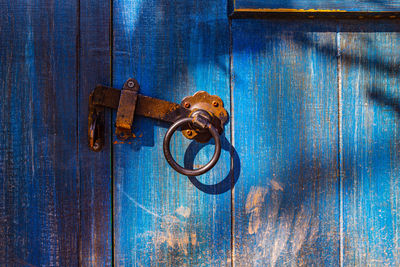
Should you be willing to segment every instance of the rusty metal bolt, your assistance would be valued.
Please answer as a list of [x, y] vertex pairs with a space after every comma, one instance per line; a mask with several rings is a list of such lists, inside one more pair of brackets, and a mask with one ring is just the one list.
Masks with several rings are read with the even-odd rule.
[[134, 88], [135, 84], [133, 81], [129, 81], [128, 83], [128, 87], [132, 88], [133, 86]]
[[216, 101], [213, 101], [212, 104], [214, 107], [218, 107], [219, 105], [220, 104]]
[[191, 130], [187, 130], [186, 132], [187, 136], [192, 136], [193, 132]]
[[185, 108], [189, 108], [190, 107], [190, 103], [186, 102], [185, 101], [184, 106]]

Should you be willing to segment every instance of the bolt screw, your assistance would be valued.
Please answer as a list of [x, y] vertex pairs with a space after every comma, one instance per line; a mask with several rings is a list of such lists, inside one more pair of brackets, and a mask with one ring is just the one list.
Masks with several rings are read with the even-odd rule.
[[192, 136], [193, 132], [191, 130], [187, 130], [186, 132], [187, 136]]
[[214, 107], [218, 107], [219, 105], [220, 104], [216, 101], [213, 101], [212, 104]]
[[100, 148], [100, 144], [97, 142], [96, 141], [93, 145], [93, 149], [96, 150]]
[[186, 102], [185, 101], [184, 106], [185, 108], [189, 108], [190, 107], [190, 103]]
[[133, 81], [129, 81], [128, 83], [128, 87], [132, 88], [133, 86], [134, 88], [135, 84]]

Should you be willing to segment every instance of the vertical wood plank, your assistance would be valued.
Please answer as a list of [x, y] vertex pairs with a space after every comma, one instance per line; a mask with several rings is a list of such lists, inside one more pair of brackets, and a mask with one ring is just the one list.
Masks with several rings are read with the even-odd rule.
[[[206, 186], [221, 182], [230, 189], [230, 166], [229, 125], [226, 126], [224, 150], [220, 160], [211, 172], [198, 178], [204, 186], [199, 185], [206, 193], [196, 188], [187, 178], [175, 172], [166, 162], [162, 150], [163, 137], [169, 125], [139, 117], [135, 118], [134, 131], [137, 137], [124, 143], [115, 139], [113, 164], [114, 177], [115, 261], [115, 266], [199, 266], [203, 265], [222, 266], [230, 265], [230, 244], [231, 226], [230, 191], [222, 190], [222, 186], [215, 187]], [[193, 1], [179, 0], [174, 2], [159, 0], [141, 1], [119, 0], [114, 2], [114, 77], [114, 85], [120, 88], [129, 77], [134, 77], [140, 82], [142, 94], [180, 103], [184, 96], [191, 95], [200, 90], [219, 95], [229, 111], [229, 28], [224, 1]], [[206, 163], [213, 152], [213, 144], [205, 147], [191, 144], [187, 152], [190, 142], [177, 133], [171, 143], [173, 156], [183, 165], [186, 151], [186, 164], [194, 163], [195, 167]]]
[[80, 17], [79, 92], [78, 96], [79, 104], [79, 155], [80, 177], [80, 243], [80, 266], [112, 266], [112, 193], [111, 166], [110, 119], [110, 111], [106, 116], [105, 146], [101, 152], [94, 152], [89, 149], [87, 136], [88, 128], [87, 122], [88, 118], [88, 100], [90, 92], [98, 84], [110, 85], [110, 72], [111, 66], [110, 53], [111, 46], [110, 37], [111, 9], [111, 0], [80, 0]]
[[234, 266], [339, 266], [339, 201], [337, 169], [338, 165], [337, 158], [337, 69], [335, 24], [327, 22], [268, 20], [233, 20], [233, 61], [232, 65], [233, 111], [232, 116], [234, 145], [239, 155], [241, 163], [241, 174], [234, 190], [234, 216], [233, 220]]
[[343, 111], [342, 127], [343, 131], [342, 173], [343, 185], [343, 249], [344, 265], [400, 266], [400, 245], [399, 241], [400, 225], [400, 174], [399, 169], [400, 165], [399, 104], [400, 99], [399, 80], [400, 52], [400, 34], [392, 31], [398, 31], [398, 22], [380, 21], [368, 26], [367, 33], [360, 29], [356, 32], [346, 32], [341, 34], [340, 48], [342, 52], [342, 97], [341, 104]]
[[77, 181], [77, 134], [76, 69], [77, 1], [69, 1], [19, 0], [17, 1], [1, 1], [0, 6], [0, 86], [0, 178], [1, 182], [0, 197], [0, 266], [78, 266], [78, 241], [79, 219]]

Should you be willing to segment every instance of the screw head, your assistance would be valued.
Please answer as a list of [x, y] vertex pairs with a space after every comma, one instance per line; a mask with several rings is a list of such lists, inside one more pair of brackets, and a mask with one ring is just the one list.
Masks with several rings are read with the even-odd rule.
[[185, 101], [184, 106], [185, 108], [189, 108], [190, 107], [190, 103], [186, 102]]
[[97, 142], [96, 141], [93, 145], [93, 149], [96, 150], [98, 150], [100, 148], [100, 144]]
[[194, 133], [190, 130], [187, 130], [186, 132], [187, 136], [192, 136], [193, 134]]
[[212, 104], [214, 107], [218, 107], [219, 105], [220, 104], [216, 101], [213, 101]]
[[129, 81], [128, 83], [128, 87], [132, 88], [133, 86], [134, 88], [135, 84], [133, 81]]

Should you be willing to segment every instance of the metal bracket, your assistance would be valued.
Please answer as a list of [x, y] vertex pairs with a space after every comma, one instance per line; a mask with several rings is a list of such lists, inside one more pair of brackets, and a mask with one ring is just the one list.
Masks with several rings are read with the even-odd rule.
[[[117, 89], [101, 85], [96, 86], [89, 99], [88, 135], [90, 148], [94, 151], [99, 151], [104, 147], [105, 113], [105, 108], [117, 109], [116, 128], [116, 134], [119, 139], [125, 140], [132, 136], [132, 125], [134, 121], [134, 117], [138, 115], [170, 123], [174, 123], [183, 118], [190, 118], [194, 112], [200, 110], [205, 111], [209, 114], [210, 122], [220, 134], [223, 132], [224, 126], [228, 118], [228, 114], [223, 106], [223, 102], [218, 96], [210, 95], [206, 92], [202, 91], [198, 92], [192, 96], [185, 97], [181, 104], [174, 103], [146, 96], [139, 94], [140, 87], [138, 83], [135, 79], [131, 78], [125, 82], [122, 90]], [[184, 123], [181, 128], [185, 137], [189, 139], [193, 139], [199, 142], [207, 142], [213, 137], [208, 130], [192, 123]]]
[[116, 134], [119, 138], [124, 140], [129, 138], [131, 135], [131, 129], [134, 118], [134, 116], [139, 88], [139, 86], [135, 80], [129, 79], [124, 85], [120, 95], [119, 103], [117, 111], [116, 124]]

